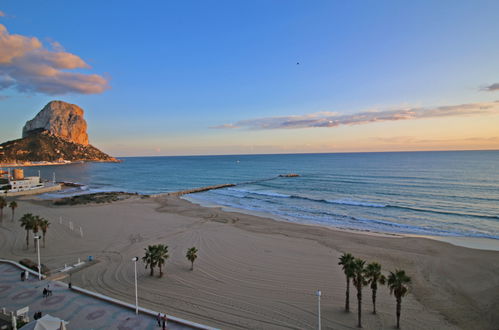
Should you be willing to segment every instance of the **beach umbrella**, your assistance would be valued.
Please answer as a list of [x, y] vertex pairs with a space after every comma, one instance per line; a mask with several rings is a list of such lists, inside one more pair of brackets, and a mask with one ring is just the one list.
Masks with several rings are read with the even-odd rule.
[[39, 319], [31, 322], [19, 329], [21, 330], [66, 330], [66, 326], [68, 322], [56, 317], [47, 314]]

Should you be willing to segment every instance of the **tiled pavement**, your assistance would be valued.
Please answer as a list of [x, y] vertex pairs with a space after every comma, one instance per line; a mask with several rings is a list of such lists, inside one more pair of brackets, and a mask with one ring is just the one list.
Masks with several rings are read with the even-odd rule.
[[[29, 318], [33, 321], [33, 314], [40, 310], [43, 315], [48, 314], [69, 321], [68, 329], [118, 329], [122, 330], [143, 329], [160, 329], [154, 317], [142, 314], [136, 315], [132, 310], [93, 298], [70, 290], [62, 283], [45, 280], [40, 281], [31, 275], [29, 281], [20, 281], [21, 270], [12, 265], [0, 263], [0, 307], [4, 307], [9, 311], [14, 311], [29, 305]], [[167, 328], [171, 330], [182, 329], [194, 329], [190, 327], [169, 321]], [[42, 298], [42, 290], [48, 283], [53, 293], [52, 297]]]

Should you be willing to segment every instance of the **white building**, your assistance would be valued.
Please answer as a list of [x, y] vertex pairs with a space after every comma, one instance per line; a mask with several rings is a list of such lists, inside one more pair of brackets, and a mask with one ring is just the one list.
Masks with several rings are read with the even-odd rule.
[[22, 179], [18, 180], [9, 180], [9, 184], [12, 188], [8, 191], [10, 192], [16, 192], [28, 190], [41, 188], [45, 185], [41, 182], [40, 177], [36, 176], [32, 177], [26, 177]]
[[12, 172], [9, 168], [8, 172], [0, 170], [0, 192], [8, 196], [10, 195], [13, 196], [29, 194], [34, 194], [52, 191], [59, 190], [61, 189], [61, 185], [54, 182], [42, 182], [40, 175], [36, 176], [24, 177], [24, 171], [21, 169], [14, 169]]

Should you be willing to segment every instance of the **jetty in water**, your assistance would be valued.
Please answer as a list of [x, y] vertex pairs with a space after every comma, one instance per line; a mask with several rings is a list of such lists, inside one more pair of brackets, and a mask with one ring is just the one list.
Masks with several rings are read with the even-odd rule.
[[181, 191], [167, 193], [165, 194], [159, 194], [152, 197], [157, 197], [166, 195], [173, 196], [180, 196], [188, 194], [196, 193], [201, 192], [212, 190], [219, 189], [236, 186], [236, 184], [223, 184], [219, 185], [215, 185], [197, 188], [190, 189]]
[[280, 177], [298, 177], [301, 175], [294, 173], [287, 174], [281, 174], [277, 176], [270, 178], [257, 180], [253, 181], [238, 183], [237, 184], [233, 183], [214, 185], [202, 187], [185, 190], [173, 192], [156, 194], [149, 197], [177, 196], [181, 196], [183, 195], [196, 193], [225, 188], [232, 187], [239, 185], [249, 184], [256, 183], [264, 181], [273, 180]]

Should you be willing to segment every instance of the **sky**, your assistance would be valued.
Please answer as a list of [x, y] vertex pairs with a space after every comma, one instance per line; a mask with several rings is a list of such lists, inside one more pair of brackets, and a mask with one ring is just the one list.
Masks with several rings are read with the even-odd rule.
[[149, 156], [174, 155], [333, 152], [499, 149], [499, 1], [295, 1], [291, 0], [213, 1], [53, 1], [1, 0], [0, 5], [0, 142], [20, 138], [23, 124], [52, 100], [62, 100], [84, 108], [91, 144], [115, 156]]

